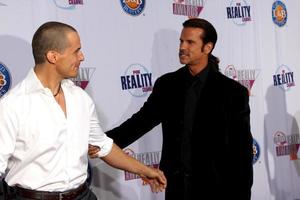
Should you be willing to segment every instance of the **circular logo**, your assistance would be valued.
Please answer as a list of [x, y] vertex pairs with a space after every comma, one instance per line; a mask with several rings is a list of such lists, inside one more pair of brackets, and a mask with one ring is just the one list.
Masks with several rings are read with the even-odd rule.
[[70, 5], [69, 1], [65, 0], [53, 0], [54, 3], [56, 7], [61, 8], [59, 9], [63, 9], [70, 10], [75, 9], [75, 5]]
[[121, 5], [123, 10], [128, 14], [133, 16], [137, 16], [141, 14], [144, 9], [145, 5], [145, 1], [147, 0], [120, 0]]
[[9, 90], [11, 83], [11, 77], [9, 72], [6, 66], [2, 63], [0, 63], [0, 97], [1, 97]]
[[233, 65], [228, 65], [225, 70], [225, 75], [230, 78], [237, 81], [237, 73]]
[[252, 145], [253, 149], [253, 162], [251, 163], [255, 164], [259, 158], [260, 156], [260, 147], [257, 141], [253, 138], [253, 147]]
[[280, 1], [275, 1], [272, 6], [272, 18], [274, 23], [280, 27], [284, 26], [286, 24], [287, 18], [287, 11], [286, 7], [284, 3]]
[[287, 139], [284, 133], [280, 131], [277, 131], [274, 135], [274, 142], [275, 144], [281, 146], [279, 145], [283, 145], [287, 143]]
[[[230, 4], [230, 7], [235, 9], [234, 13], [235, 17], [232, 18], [232, 21], [237, 25], [245, 25], [247, 21], [248, 22], [252, 20], [251, 19], [250, 7], [245, 0], [232, 0]], [[250, 9], [245, 9], [245, 8], [249, 8]]]
[[283, 64], [279, 66], [276, 71], [276, 75], [280, 77], [280, 86], [283, 90], [287, 91], [291, 89], [291, 87], [295, 86], [294, 78], [294, 74], [293, 73], [289, 67]]
[[146, 96], [148, 92], [152, 91], [152, 74], [148, 72], [147, 68], [140, 64], [136, 63], [132, 64], [126, 69], [125, 74], [122, 78], [122, 83], [124, 88], [126, 88], [131, 95], [135, 97], [142, 97]]

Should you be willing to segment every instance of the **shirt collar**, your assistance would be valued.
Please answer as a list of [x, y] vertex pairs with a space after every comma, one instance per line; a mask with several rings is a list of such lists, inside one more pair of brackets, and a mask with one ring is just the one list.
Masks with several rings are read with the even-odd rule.
[[195, 75], [195, 79], [196, 79], [202, 83], [204, 83], [206, 79], [210, 66], [206, 66], [202, 71]]
[[[27, 75], [25, 79], [26, 87], [26, 93], [44, 92], [49, 91], [50, 91], [49, 88], [44, 87], [34, 71], [34, 68], [31, 68]], [[71, 87], [75, 85], [74, 82], [68, 79], [65, 79], [61, 81], [62, 88], [63, 87]]]
[[185, 66], [186, 70], [185, 71], [186, 74], [185, 78], [186, 76], [186, 81], [188, 88], [189, 86], [189, 85], [193, 83], [195, 81], [202, 83], [204, 83], [208, 74], [210, 67], [209, 65], [207, 66], [200, 72], [194, 76], [191, 74], [189, 70], [187, 65]]

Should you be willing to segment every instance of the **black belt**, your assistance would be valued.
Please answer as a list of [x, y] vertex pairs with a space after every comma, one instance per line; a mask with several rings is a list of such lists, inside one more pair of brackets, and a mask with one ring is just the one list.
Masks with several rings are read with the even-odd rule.
[[22, 188], [17, 186], [13, 187], [16, 193], [16, 195], [22, 197], [31, 199], [42, 200], [72, 200], [74, 199], [85, 192], [88, 188], [87, 183], [84, 183], [77, 188], [62, 192], [55, 192], [39, 191]]

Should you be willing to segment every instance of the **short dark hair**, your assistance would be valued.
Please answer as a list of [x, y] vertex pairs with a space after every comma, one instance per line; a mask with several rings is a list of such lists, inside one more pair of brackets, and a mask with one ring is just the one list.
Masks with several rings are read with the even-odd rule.
[[52, 21], [54, 22], [47, 22], [43, 24], [38, 28], [33, 37], [32, 42], [32, 49], [33, 55], [35, 62], [35, 64], [41, 64], [45, 62], [46, 60], [46, 55], [48, 51], [53, 50], [60, 52], [63, 52], [69, 45], [67, 38], [67, 33], [72, 31], [77, 32], [76, 29], [69, 25], [60, 22], [56, 22]]
[[[213, 50], [217, 41], [217, 34], [216, 30], [212, 24], [206, 20], [205, 19], [197, 18], [192, 18], [187, 20], [183, 23], [183, 27], [186, 28], [190, 27], [193, 28], [199, 28], [203, 30], [203, 34], [201, 35], [201, 39], [202, 39], [204, 44], [211, 42], [213, 45], [212, 51]], [[218, 64], [220, 60], [218, 58], [211, 54], [211, 51], [209, 54], [209, 60], [210, 60], [215, 63]]]

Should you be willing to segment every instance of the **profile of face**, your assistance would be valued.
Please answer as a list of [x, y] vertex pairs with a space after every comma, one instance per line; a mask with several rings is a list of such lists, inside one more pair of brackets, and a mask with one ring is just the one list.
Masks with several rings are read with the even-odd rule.
[[59, 53], [58, 54], [56, 62], [56, 69], [57, 71], [62, 77], [67, 78], [75, 78], [78, 74], [80, 63], [84, 60], [84, 56], [81, 50], [81, 45], [80, 38], [77, 32], [67, 32], [67, 38], [69, 45], [63, 52]]
[[209, 46], [210, 45], [211, 47], [211, 43], [208, 43], [204, 45], [201, 35], [203, 34], [203, 29], [200, 28], [186, 27], [182, 29], [182, 30], [180, 38], [179, 55], [179, 59], [181, 64], [183, 64], [191, 66], [195, 66], [200, 63], [203, 62], [203, 59], [207, 59], [208, 55], [211, 50]]

